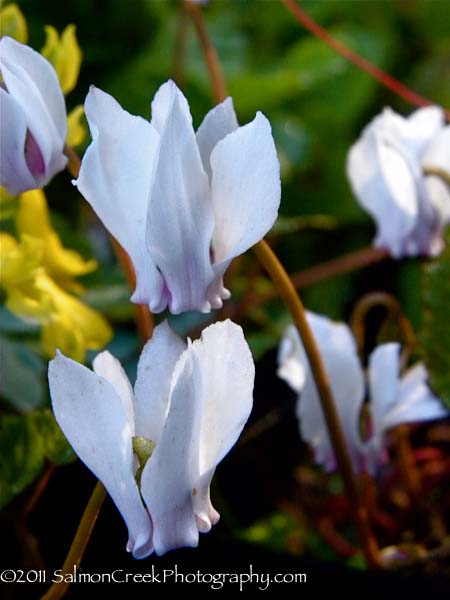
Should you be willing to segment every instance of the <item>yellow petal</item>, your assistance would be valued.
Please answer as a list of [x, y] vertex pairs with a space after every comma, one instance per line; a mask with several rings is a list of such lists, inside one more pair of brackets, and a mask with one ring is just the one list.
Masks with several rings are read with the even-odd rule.
[[78, 362], [84, 362], [86, 355], [86, 348], [83, 342], [83, 337], [78, 331], [74, 330], [73, 325], [70, 320], [64, 315], [56, 315], [43, 326], [41, 336], [41, 344], [45, 355], [50, 358], [54, 357], [57, 349], [67, 356]]
[[0, 232], [0, 271], [1, 283], [4, 287], [8, 287], [12, 285], [19, 285], [35, 278], [36, 272], [41, 266], [43, 254], [43, 245], [41, 241], [29, 236], [23, 236], [20, 243], [12, 236], [5, 232]]
[[45, 45], [41, 52], [43, 56], [49, 60], [54, 67], [59, 79], [62, 90], [66, 94], [74, 88], [77, 82], [82, 58], [82, 54], [76, 38], [75, 29], [75, 25], [68, 25], [64, 30], [60, 37], [54, 27], [50, 26], [45, 27], [46, 36], [47, 36]]
[[87, 130], [85, 125], [83, 121], [84, 114], [84, 110], [83, 105], [78, 105], [69, 113], [68, 118], [68, 133], [66, 143], [68, 146], [75, 147], [81, 144], [86, 138], [87, 134]]
[[[39, 282], [40, 289], [51, 298], [53, 305], [52, 317], [46, 326], [52, 332], [52, 340], [58, 335], [64, 338], [68, 346], [74, 348], [73, 352], [80, 352], [79, 348], [97, 350], [105, 346], [112, 339], [112, 331], [108, 323], [99, 313], [76, 298], [68, 294], [56, 285], [54, 281], [47, 277], [42, 277]], [[47, 347], [48, 353], [50, 348], [49, 341]], [[61, 329], [58, 334], [54, 331]]]
[[10, 4], [0, 10], [0, 37], [5, 35], [11, 37], [24, 44], [27, 42], [28, 36], [27, 25], [24, 16], [16, 4]]
[[46, 199], [42, 190], [32, 190], [21, 195], [19, 199], [19, 206], [16, 218], [16, 222], [19, 233], [29, 235], [42, 240], [44, 253], [43, 263], [49, 275], [55, 279], [65, 287], [76, 289], [75, 282], [70, 278], [86, 274], [96, 269], [98, 263], [94, 260], [85, 260], [75, 251], [64, 248], [59, 237], [52, 227]]

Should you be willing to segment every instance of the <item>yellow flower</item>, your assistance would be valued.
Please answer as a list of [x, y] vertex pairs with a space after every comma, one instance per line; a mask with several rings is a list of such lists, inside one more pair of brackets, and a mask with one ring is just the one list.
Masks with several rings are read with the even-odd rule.
[[68, 133], [66, 143], [68, 146], [75, 147], [81, 144], [85, 139], [87, 135], [87, 130], [85, 125], [82, 120], [84, 115], [84, 108], [82, 105], [78, 105], [68, 114]]
[[[79, 299], [63, 290], [50, 276], [44, 266], [48, 249], [47, 240], [23, 234], [19, 243], [12, 235], [2, 232], [0, 236], [0, 263], [1, 283], [7, 295], [6, 305], [11, 312], [26, 321], [42, 325], [41, 343], [46, 356], [53, 357], [57, 348], [78, 361], [84, 361], [87, 349], [98, 350], [108, 343], [112, 336], [111, 328], [102, 316]], [[61, 247], [62, 252], [69, 252]]]
[[16, 218], [16, 223], [19, 234], [30, 236], [41, 241], [43, 245], [43, 254], [42, 263], [47, 273], [64, 288], [80, 292], [84, 289], [72, 278], [92, 272], [97, 268], [97, 262], [93, 260], [85, 260], [75, 251], [64, 248], [59, 237], [52, 227], [49, 213], [45, 196], [42, 190], [34, 190], [23, 193], [19, 198], [19, 203]]
[[97, 350], [103, 347], [112, 339], [112, 329], [101, 315], [75, 297], [70, 295], [57, 286], [53, 280], [46, 275], [39, 277], [38, 286], [41, 291], [51, 299], [53, 306], [52, 312], [43, 324], [42, 337], [43, 349], [47, 356], [53, 357], [57, 348], [75, 360], [83, 363], [86, 353], [86, 349]]
[[28, 38], [28, 34], [26, 21], [22, 13], [16, 4], [10, 4], [0, 10], [0, 37], [5, 35], [13, 38], [22, 43], [26, 43]]
[[82, 58], [82, 54], [76, 38], [74, 25], [68, 25], [64, 30], [60, 36], [55, 28], [51, 26], [46, 26], [45, 29], [47, 38], [45, 45], [40, 53], [51, 62], [58, 76], [62, 90], [66, 94], [74, 88], [77, 82]]

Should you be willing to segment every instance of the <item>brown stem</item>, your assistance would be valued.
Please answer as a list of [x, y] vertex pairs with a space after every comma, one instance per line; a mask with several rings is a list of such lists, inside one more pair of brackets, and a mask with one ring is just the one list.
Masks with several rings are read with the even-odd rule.
[[[143, 344], [150, 338], [153, 332], [154, 323], [152, 314], [146, 305], [135, 305], [135, 313], [139, 336]], [[135, 273], [133, 265], [127, 253], [112, 235], [110, 236], [116, 256], [125, 274], [126, 278], [131, 290], [135, 290], [136, 280]], [[68, 159], [67, 168], [73, 177], [77, 179], [80, 169], [81, 161], [75, 150], [69, 146], [65, 146], [64, 152]]]
[[209, 37], [202, 15], [201, 10], [198, 5], [188, 0], [185, 0], [184, 3], [189, 13], [195, 27], [197, 34], [200, 43], [211, 80], [215, 103], [222, 102], [228, 95], [225, 81], [216, 50]]
[[41, 476], [36, 485], [24, 509], [24, 517], [27, 518], [33, 511], [45, 490], [50, 480], [56, 469], [56, 466], [52, 463], [50, 463]]
[[[336, 52], [375, 79], [384, 86], [411, 104], [419, 107], [431, 105], [435, 103], [413, 91], [390, 75], [379, 68], [349, 48], [344, 44], [331, 36], [328, 31], [315, 22], [294, 0], [281, 0], [288, 10], [293, 14], [297, 21], [307, 29], [314, 35], [323, 41]], [[450, 119], [450, 111], [444, 109], [447, 119]]]
[[172, 76], [178, 87], [182, 88], [184, 83], [185, 72], [187, 37], [187, 25], [188, 17], [186, 3], [182, 2], [180, 6], [179, 11], [177, 26], [175, 37], [174, 55], [173, 60]]
[[266, 242], [262, 240], [253, 247], [254, 252], [273, 280], [290, 311], [301, 338], [311, 369], [317, 389], [330, 438], [352, 511], [357, 527], [364, 553], [369, 566], [374, 567], [379, 566], [377, 543], [371, 532], [367, 511], [360, 499], [357, 483], [338, 414], [335, 405], [329, 381], [315, 340], [308, 323], [303, 305], [289, 277], [276, 256]]
[[[73, 572], [74, 568], [79, 566], [99, 514], [101, 508], [106, 497], [107, 493], [102, 483], [98, 481], [84, 512], [77, 531], [61, 571], [62, 576]], [[41, 598], [41, 600], [58, 600], [64, 596], [71, 583], [71, 581], [63, 581], [53, 583], [46, 593]]]

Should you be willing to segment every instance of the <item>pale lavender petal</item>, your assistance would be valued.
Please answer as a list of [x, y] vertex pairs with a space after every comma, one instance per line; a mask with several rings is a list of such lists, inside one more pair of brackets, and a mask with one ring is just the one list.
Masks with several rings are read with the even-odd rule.
[[238, 128], [238, 123], [234, 108], [232, 97], [229, 97], [208, 112], [197, 131], [196, 136], [204, 169], [211, 182], [212, 174], [210, 159], [212, 151], [219, 141]]
[[151, 516], [154, 529], [153, 542], [157, 554], [161, 555], [170, 550], [186, 546], [194, 547], [198, 545], [198, 531], [193, 504], [193, 489], [198, 474], [199, 446], [201, 419], [201, 374], [192, 352], [189, 347], [181, 356], [173, 374], [170, 398], [170, 409], [158, 444], [143, 470], [141, 480], [141, 493]]
[[26, 117], [18, 103], [5, 90], [0, 87], [0, 124], [1, 128], [0, 143], [0, 185], [5, 187], [9, 194], [14, 196], [18, 195], [24, 191], [38, 187], [38, 183], [31, 173], [26, 160], [25, 153], [25, 143], [27, 135], [27, 128]]
[[278, 366], [277, 375], [287, 383], [292, 389], [298, 393], [302, 390], [305, 383], [307, 370], [307, 363], [299, 358], [303, 356], [303, 349], [297, 329], [294, 325], [290, 325], [286, 330], [279, 347], [278, 356]]
[[146, 240], [148, 249], [164, 280], [167, 292], [170, 311], [175, 314], [189, 310], [210, 311], [206, 296], [207, 289], [213, 278], [210, 256], [210, 247], [214, 224], [208, 180], [202, 166], [190, 115], [186, 113], [184, 100], [173, 82], [169, 82], [164, 94], [168, 96], [169, 107], [161, 133], [160, 147], [151, 198], [148, 210]]
[[167, 299], [164, 293], [163, 281], [146, 249], [145, 238], [146, 221], [154, 168], [158, 152], [159, 136], [150, 123], [141, 118], [128, 114], [111, 96], [92, 86], [86, 99], [85, 110], [93, 139], [83, 158], [79, 176], [76, 182], [77, 187], [96, 212], [106, 227], [128, 253], [136, 270], [137, 286], [131, 300], [137, 303], [148, 304], [153, 312], [161, 312], [167, 304]]
[[110, 383], [121, 400], [129, 421], [132, 436], [135, 436], [135, 426], [134, 403], [133, 390], [129, 380], [119, 360], [112, 355], [109, 351], [104, 351], [96, 355], [92, 364], [95, 374], [106, 380]]
[[[223, 289], [221, 280], [224, 272], [231, 260], [244, 252], [263, 238], [273, 225], [277, 217], [281, 193], [279, 164], [269, 122], [264, 115], [259, 112], [251, 123], [237, 129], [218, 142], [211, 154], [210, 160], [212, 169], [212, 198], [214, 210], [215, 222], [213, 245], [215, 280], [209, 292], [212, 303], [218, 303]], [[229, 296], [226, 291], [222, 298]]]
[[104, 485], [121, 513], [128, 527], [129, 537], [127, 548], [137, 558], [144, 558], [152, 552], [152, 528], [149, 516], [142, 502], [134, 476], [134, 460], [132, 448], [132, 426], [122, 401], [110, 383], [82, 365], [71, 360], [58, 353], [56, 358], [49, 363], [49, 376], [50, 390], [55, 417], [63, 432], [79, 457]]
[[404, 244], [406, 238], [411, 232], [416, 224], [418, 216], [418, 204], [415, 176], [405, 158], [386, 136], [376, 130], [374, 126], [369, 126], [363, 133], [362, 137], [351, 147], [347, 160], [347, 174], [356, 197], [361, 204], [375, 220], [377, 227], [376, 245], [387, 248], [394, 257], [401, 257], [405, 252]]
[[203, 331], [201, 339], [193, 344], [191, 350], [195, 356], [201, 379], [199, 383], [202, 403], [200, 441], [199, 478], [195, 483], [194, 506], [198, 523], [203, 531], [207, 531], [219, 518], [217, 511], [213, 508], [209, 496], [210, 483], [216, 467], [236, 442], [251, 412], [253, 401], [253, 390], [255, 370], [253, 359], [241, 327], [229, 320], [211, 325]]
[[[356, 343], [350, 330], [344, 323], [336, 323], [323, 316], [307, 313], [308, 321], [316, 341], [330, 382], [334, 400], [346, 440], [354, 470], [359, 471], [361, 467], [360, 415], [364, 394], [364, 378], [357, 352]], [[306, 356], [303, 346], [299, 344], [299, 360], [307, 372], [305, 384], [300, 394], [297, 406], [297, 416], [299, 417], [301, 437], [312, 446], [316, 461], [328, 471], [336, 469], [336, 460], [327, 429], [316, 386]]]
[[54, 175], [65, 167], [67, 160], [63, 153], [63, 149], [67, 132], [67, 118], [64, 97], [55, 70], [47, 60], [39, 53], [9, 37], [5, 36], [0, 40], [0, 56], [1, 72], [6, 89], [22, 109], [26, 119], [28, 129], [31, 133], [42, 155], [45, 165], [45, 172], [36, 177], [39, 187], [45, 185]]
[[139, 360], [135, 390], [136, 435], [145, 437], [158, 444], [167, 415], [172, 375], [176, 364], [181, 355], [186, 348], [186, 343], [172, 331], [167, 321], [165, 321], [156, 327], [151, 338], [144, 347]]
[[424, 364], [418, 363], [407, 371], [401, 378], [397, 403], [385, 414], [384, 421], [384, 428], [386, 429], [401, 424], [415, 422], [420, 422], [449, 417], [450, 413], [444, 406], [441, 400], [434, 395], [430, 389], [427, 382], [427, 372]]

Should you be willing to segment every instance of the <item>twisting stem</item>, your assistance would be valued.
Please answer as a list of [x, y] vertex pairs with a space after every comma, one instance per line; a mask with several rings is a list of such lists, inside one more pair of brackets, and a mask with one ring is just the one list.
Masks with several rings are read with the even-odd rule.
[[[151, 337], [153, 330], [153, 319], [151, 313], [146, 305], [135, 305], [135, 313], [139, 336], [142, 343], [144, 343]], [[135, 272], [129, 256], [118, 242], [111, 235], [112, 244], [117, 258], [125, 274], [126, 278], [131, 290], [135, 290], [136, 281]], [[71, 147], [65, 146], [64, 152], [68, 159], [68, 163], [67, 168], [73, 177], [77, 179], [80, 169], [81, 161], [75, 150]]]
[[[418, 107], [427, 106], [435, 103], [413, 91], [390, 75], [359, 55], [344, 44], [331, 36], [329, 32], [317, 23], [293, 0], [281, 0], [288, 10], [293, 14], [297, 21], [307, 29], [314, 35], [323, 41], [336, 52], [365, 72], [375, 79], [384, 86], [411, 104]], [[450, 111], [444, 109], [447, 119], [450, 119]]]
[[218, 103], [224, 100], [227, 96], [227, 91], [225, 82], [218, 58], [216, 50], [209, 37], [202, 15], [201, 10], [198, 5], [188, 0], [185, 0], [185, 5], [190, 15], [196, 30], [199, 41], [201, 45], [205, 60], [212, 82], [212, 87], [214, 95], [214, 100]]
[[379, 566], [377, 543], [371, 532], [366, 508], [360, 501], [359, 492], [338, 414], [336, 410], [328, 378], [321, 359], [314, 337], [307, 321], [304, 307], [288, 275], [268, 244], [263, 240], [253, 247], [254, 252], [273, 280], [290, 311], [303, 343], [318, 392], [328, 430], [345, 487], [347, 496], [356, 522], [362, 546], [369, 566], [374, 567]]
[[[81, 519], [75, 536], [62, 568], [61, 575], [72, 573], [74, 568], [79, 566], [101, 508], [106, 497], [107, 493], [102, 483], [98, 481]], [[60, 583], [53, 583], [46, 593], [41, 597], [41, 600], [58, 600], [63, 597], [70, 585], [69, 582], [63, 581]]]
[[435, 176], [441, 179], [446, 185], [450, 187], [450, 173], [443, 169], [438, 167], [425, 167], [423, 170], [425, 175], [430, 176]]

